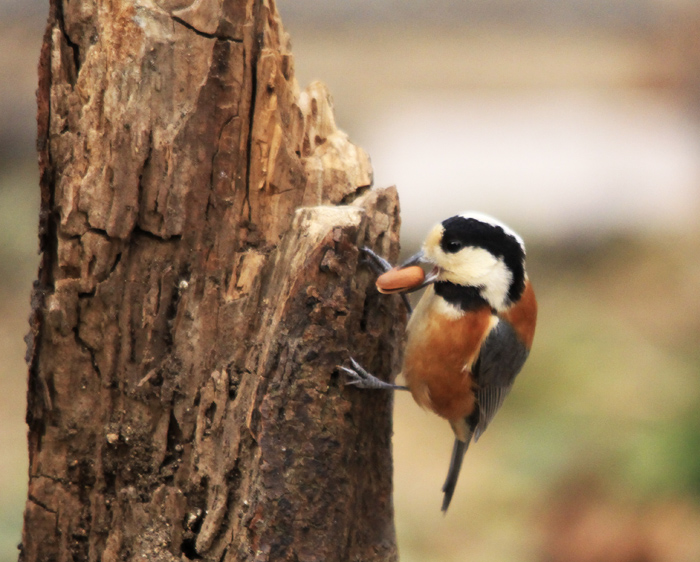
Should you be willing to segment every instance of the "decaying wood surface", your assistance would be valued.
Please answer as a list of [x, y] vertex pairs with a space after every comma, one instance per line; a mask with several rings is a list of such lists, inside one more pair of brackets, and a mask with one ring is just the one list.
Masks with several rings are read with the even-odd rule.
[[20, 559], [25, 561], [116, 560], [395, 560], [396, 554], [391, 496], [390, 396], [345, 387], [336, 367], [352, 354], [385, 378], [396, 370], [404, 317], [398, 298], [378, 296], [371, 272], [361, 264], [358, 246], [367, 245], [395, 261], [398, 253], [398, 203], [395, 189], [372, 190], [369, 158], [335, 127], [328, 91], [319, 82], [298, 93], [289, 43], [272, 0], [125, 0], [72, 2], [53, 0], [39, 67], [38, 114], [42, 204], [40, 228], [42, 259], [34, 294], [28, 349], [29, 490]]

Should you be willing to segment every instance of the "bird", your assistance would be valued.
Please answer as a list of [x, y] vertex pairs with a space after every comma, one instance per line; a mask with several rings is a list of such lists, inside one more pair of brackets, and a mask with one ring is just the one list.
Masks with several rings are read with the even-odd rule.
[[[511, 389], [529, 354], [533, 341], [537, 319], [537, 301], [526, 270], [526, 253], [524, 241], [515, 231], [491, 216], [476, 212], [466, 212], [446, 219], [432, 228], [418, 252], [396, 268], [371, 250], [363, 248], [374, 268], [383, 272], [375, 281], [380, 292], [402, 294], [426, 288], [409, 319], [401, 373], [406, 384], [399, 385], [381, 380], [364, 369], [354, 358], [350, 358], [352, 367], [339, 366], [349, 376], [346, 384], [368, 389], [409, 390], [417, 404], [448, 420], [455, 437], [448, 473], [443, 488], [442, 511], [446, 513], [453, 496], [464, 457], [471, 442], [476, 442], [486, 429]], [[422, 273], [421, 263], [431, 268], [427, 276]]]

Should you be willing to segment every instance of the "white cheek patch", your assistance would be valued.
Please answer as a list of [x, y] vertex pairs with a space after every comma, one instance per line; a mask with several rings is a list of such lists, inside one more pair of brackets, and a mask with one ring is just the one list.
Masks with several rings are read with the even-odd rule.
[[[498, 259], [489, 252], [481, 248], [467, 247], [455, 253], [443, 253], [440, 260], [448, 274], [451, 278], [446, 280], [458, 283], [463, 284], [465, 280], [475, 280], [480, 279], [485, 280], [497, 266]], [[470, 285], [477, 284], [469, 282]]]
[[442, 252], [437, 261], [443, 269], [441, 278], [452, 283], [479, 287], [482, 295], [494, 308], [501, 309], [505, 307], [508, 293], [512, 280], [512, 273], [501, 258], [496, 257], [483, 248], [467, 247], [453, 254]]
[[502, 259], [499, 259], [496, 266], [488, 276], [488, 279], [484, 286], [485, 288], [481, 291], [483, 296], [498, 310], [505, 308], [508, 301], [508, 294], [513, 278], [512, 273], [505, 264]]

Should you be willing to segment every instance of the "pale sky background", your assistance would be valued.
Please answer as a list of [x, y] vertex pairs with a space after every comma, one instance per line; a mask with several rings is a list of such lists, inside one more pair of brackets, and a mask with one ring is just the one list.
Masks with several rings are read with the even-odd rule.
[[[674, 43], [668, 30], [685, 2], [645, 1], [525, 2], [437, 2], [453, 10], [429, 10], [419, 2], [409, 3], [424, 19], [411, 21], [395, 2], [329, 2], [322, 8], [313, 1], [280, 0], [278, 4], [291, 37], [300, 87], [317, 77], [327, 83], [335, 100], [339, 126], [372, 156], [376, 186], [397, 185], [401, 194], [404, 237], [420, 239], [432, 224], [463, 210], [476, 209], [493, 214], [530, 236], [599, 237], [618, 230], [679, 233], [695, 228], [700, 207], [700, 119], [687, 94], [671, 86], [685, 70], [682, 49]], [[491, 19], [500, 10], [506, 26], [494, 27]], [[331, 21], [335, 27], [331, 33], [321, 23]]]
[[376, 170], [376, 185], [398, 184], [402, 198], [403, 213], [424, 232], [434, 220], [468, 208], [485, 210], [538, 235], [564, 235], [579, 231], [591, 233], [616, 228], [683, 230], [697, 220], [700, 190], [700, 127], [670, 102], [638, 93], [608, 93], [552, 90], [517, 94], [476, 94], [465, 96], [437, 92], [428, 105], [409, 94], [398, 97], [377, 122], [367, 142]]
[[[277, 0], [285, 26], [291, 35], [300, 87], [317, 78], [326, 82], [335, 98], [338, 123], [372, 158], [377, 186], [397, 185], [401, 194], [405, 237], [420, 238], [433, 223], [470, 208], [490, 212], [530, 236], [598, 236], [617, 229], [682, 232], [695, 227], [700, 209], [700, 123], [698, 106], [678, 83], [699, 72], [699, 67], [686, 64], [685, 46], [678, 31], [694, 4], [691, 0], [440, 0], [429, 2], [415, 0]], [[0, 0], [0, 19], [3, 30], [0, 42], [0, 170], [9, 169], [18, 158], [34, 159], [36, 62], [47, 9], [44, 0]]]

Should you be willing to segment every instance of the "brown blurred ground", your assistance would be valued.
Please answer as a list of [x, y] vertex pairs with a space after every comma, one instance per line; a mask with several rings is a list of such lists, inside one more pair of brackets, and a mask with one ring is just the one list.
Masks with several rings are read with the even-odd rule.
[[[418, 409], [408, 396], [397, 395], [395, 421], [395, 499], [398, 536], [403, 562], [465, 560], [504, 562], [648, 562], [700, 560], [700, 318], [700, 228], [697, 223], [659, 233], [639, 224], [636, 228], [589, 232], [572, 229], [566, 238], [555, 238], [521, 217], [529, 247], [529, 272], [540, 297], [540, 320], [533, 353], [511, 396], [485, 436], [471, 449], [449, 514], [444, 518], [439, 511], [440, 490], [452, 441], [447, 424]], [[618, 14], [613, 23], [594, 18], [540, 23], [534, 16], [523, 25], [506, 8], [516, 6], [524, 14], [523, 2], [497, 2], [508, 13], [469, 22], [466, 11], [422, 25], [421, 12], [398, 19], [366, 9], [363, 17], [322, 21], [301, 11], [314, 2], [278, 3], [292, 38], [301, 85], [316, 77], [327, 81], [335, 97], [339, 123], [364, 148], [380, 109], [400, 91], [408, 90], [430, 103], [435, 87], [460, 93], [504, 91], [517, 95], [542, 87], [642, 91], [686, 107], [689, 115], [698, 115], [700, 51], [696, 32], [700, 18], [693, 4], [650, 2], [659, 9], [637, 20]], [[42, 30], [41, 2], [35, 8], [3, 13], [0, 28], [0, 292], [0, 442], [2, 453], [0, 488], [0, 562], [15, 559], [26, 487], [24, 336], [30, 287], [36, 268], [37, 179], [33, 153], [35, 66]], [[404, 239], [415, 245], [423, 233], [413, 226], [421, 209], [404, 205]]]

